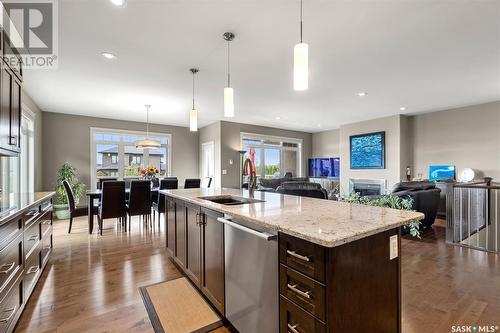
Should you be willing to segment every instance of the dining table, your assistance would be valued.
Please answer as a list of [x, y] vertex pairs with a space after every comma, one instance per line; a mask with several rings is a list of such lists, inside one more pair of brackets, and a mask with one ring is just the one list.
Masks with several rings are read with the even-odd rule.
[[[102, 190], [98, 189], [95, 190], [90, 190], [86, 192], [88, 212], [88, 214], [89, 234], [92, 234], [94, 226], [94, 216], [95, 208], [94, 204], [95, 200], [99, 199], [101, 198]], [[155, 187], [151, 188], [151, 193], [152, 197], [153, 197], [159, 194], [158, 193], [159, 187]], [[126, 194], [126, 198], [128, 198], [130, 193], [130, 188], [126, 188], [125, 190]]]

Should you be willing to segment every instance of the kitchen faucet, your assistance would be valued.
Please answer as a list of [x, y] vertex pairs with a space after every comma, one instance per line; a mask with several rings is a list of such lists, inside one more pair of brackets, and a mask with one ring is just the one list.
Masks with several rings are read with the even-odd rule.
[[253, 165], [252, 161], [248, 158], [244, 160], [243, 169], [243, 174], [244, 174], [246, 169], [248, 165], [249, 169], [249, 173], [248, 188], [250, 196], [253, 196], [254, 190], [256, 186], [256, 174], [254, 168], [253, 170]]

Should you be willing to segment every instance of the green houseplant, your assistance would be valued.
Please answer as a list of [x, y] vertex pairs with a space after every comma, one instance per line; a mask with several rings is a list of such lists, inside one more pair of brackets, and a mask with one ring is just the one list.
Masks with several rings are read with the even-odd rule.
[[[407, 198], [402, 198], [397, 196], [391, 195], [387, 195], [375, 198], [360, 197], [359, 193], [353, 193], [348, 197], [347, 201], [353, 203], [358, 203], [367, 205], [372, 206], [384, 207], [402, 210], [412, 210], [413, 204], [413, 199], [409, 197]], [[408, 225], [403, 227], [403, 230], [408, 230], [409, 234], [414, 237], [420, 238], [420, 229], [421, 221], [417, 220], [412, 220]]]
[[65, 189], [63, 183], [65, 180], [69, 183], [73, 191], [74, 196], [77, 203], [84, 194], [85, 190], [85, 185], [78, 180], [78, 176], [76, 168], [70, 164], [71, 163], [66, 162], [58, 169], [57, 176], [55, 203], [54, 205], [56, 217], [59, 219], [67, 219], [69, 216], [68, 203]]

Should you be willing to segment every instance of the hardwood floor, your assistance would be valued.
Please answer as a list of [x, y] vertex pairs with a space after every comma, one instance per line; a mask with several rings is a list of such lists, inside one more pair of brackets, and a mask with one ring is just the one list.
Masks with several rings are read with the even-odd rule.
[[[15, 332], [153, 332], [150, 322], [137, 288], [181, 275], [169, 259], [164, 246], [164, 228], [146, 231], [136, 219], [129, 234], [116, 229], [114, 220], [105, 221], [104, 236], [87, 235], [86, 217], [75, 220], [71, 235], [67, 234], [68, 221], [54, 221], [54, 251], [51, 259], [24, 311]], [[500, 325], [500, 259], [497, 255], [446, 245], [444, 241], [444, 228], [436, 226], [434, 231], [426, 233], [421, 241], [405, 237], [402, 243], [403, 269], [403, 333], [451, 332], [451, 325], [468, 324]], [[213, 332], [225, 333], [230, 331], [222, 328]]]

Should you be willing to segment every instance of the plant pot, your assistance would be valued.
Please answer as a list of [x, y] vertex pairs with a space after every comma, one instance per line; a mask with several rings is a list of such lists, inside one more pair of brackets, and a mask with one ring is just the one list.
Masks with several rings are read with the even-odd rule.
[[61, 220], [70, 218], [69, 217], [69, 213], [68, 206], [67, 204], [55, 204], [53, 205], [55, 214], [57, 219]]

